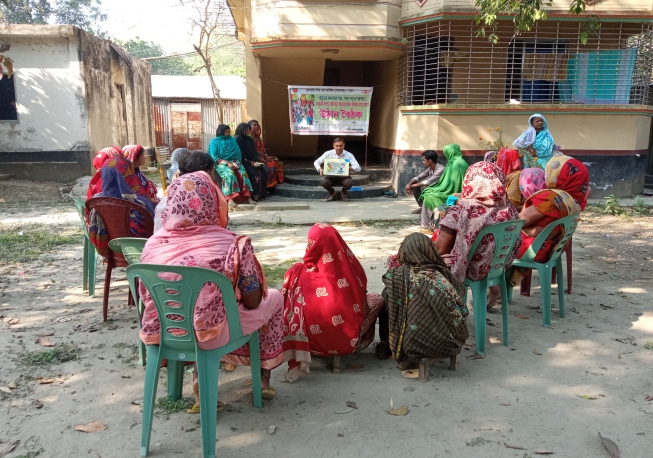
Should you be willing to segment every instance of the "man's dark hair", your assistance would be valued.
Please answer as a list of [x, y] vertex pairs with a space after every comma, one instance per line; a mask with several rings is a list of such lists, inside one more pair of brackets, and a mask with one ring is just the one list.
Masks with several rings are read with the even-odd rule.
[[182, 153], [178, 161], [180, 176], [189, 173], [201, 171], [210, 172], [215, 167], [215, 163], [213, 159], [209, 154], [199, 150], [194, 150]]
[[422, 153], [422, 155], [423, 157], [428, 160], [432, 160], [432, 161], [437, 163], [438, 157], [438, 155], [436, 151], [434, 150], [427, 150]]
[[341, 142], [345, 143], [343, 139], [344, 138], [338, 137], [337, 137], [333, 140], [333, 144], [338, 143], [336, 142]]

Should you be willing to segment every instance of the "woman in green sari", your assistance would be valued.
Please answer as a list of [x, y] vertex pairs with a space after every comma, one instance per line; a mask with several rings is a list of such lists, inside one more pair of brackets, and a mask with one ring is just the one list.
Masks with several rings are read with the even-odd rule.
[[462, 192], [462, 185], [465, 174], [469, 166], [463, 158], [459, 145], [455, 144], [448, 144], [443, 149], [444, 156], [447, 160], [446, 167], [439, 181], [433, 186], [426, 187], [422, 192], [420, 198], [423, 202], [421, 223], [423, 228], [432, 229], [434, 210], [445, 202], [450, 195]]
[[225, 124], [220, 124], [217, 129], [216, 136], [209, 144], [209, 153], [216, 163], [216, 170], [220, 177], [222, 182], [222, 192], [230, 203], [249, 203], [251, 197], [252, 187], [246, 171], [242, 163], [242, 159], [241, 152], [235, 138], [230, 135], [230, 130], [229, 126]]

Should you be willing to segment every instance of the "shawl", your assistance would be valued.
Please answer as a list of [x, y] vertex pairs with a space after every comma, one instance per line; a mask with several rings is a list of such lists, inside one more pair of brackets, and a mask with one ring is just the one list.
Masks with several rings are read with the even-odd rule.
[[537, 168], [525, 168], [522, 172], [519, 178], [519, 187], [524, 199], [528, 199], [536, 192], [546, 188], [545, 174], [544, 170]]
[[223, 124], [218, 127], [218, 136], [211, 140], [208, 152], [215, 161], [217, 165], [220, 160], [229, 162], [240, 161], [242, 160], [241, 152], [236, 139], [231, 136], [227, 136], [223, 135], [224, 132], [229, 126]]
[[103, 165], [111, 158], [123, 155], [122, 151], [117, 146], [105, 148], [99, 151], [93, 160], [93, 165], [96, 170], [96, 172], [89, 183], [87, 194], [87, 200], [102, 192], [102, 181], [101, 170]]
[[589, 183], [589, 173], [587, 168], [581, 161], [565, 155], [556, 156], [547, 164], [546, 171], [546, 182], [548, 188], [561, 190], [569, 194], [576, 202], [580, 207], [581, 211], [585, 209], [590, 190]]
[[286, 273], [282, 293], [284, 297], [284, 333], [283, 344], [284, 360], [289, 362], [289, 380], [296, 378], [298, 371], [308, 372], [312, 354], [327, 356], [354, 353], [359, 342], [361, 325], [364, 319], [364, 303], [366, 299], [367, 277], [362, 266], [336, 229], [327, 224], [316, 224], [309, 230], [307, 247], [302, 263], [297, 263]]
[[[214, 270], [227, 276], [232, 281], [238, 302], [241, 297], [241, 290], [250, 286], [263, 288], [263, 297], [267, 297], [267, 289], [263, 272], [254, 254], [250, 239], [227, 230], [222, 224], [220, 214], [220, 198], [211, 179], [203, 172], [195, 172], [181, 176], [171, 184], [166, 206], [161, 215], [162, 228], [148, 240], [141, 256], [141, 263], [164, 264], [201, 267]], [[217, 338], [228, 340], [228, 330], [223, 333], [226, 323], [226, 312], [220, 290], [210, 283], [202, 288], [195, 305], [193, 319], [197, 340], [203, 342]], [[142, 283], [139, 288], [145, 307], [140, 338], [147, 345], [160, 343], [160, 324], [154, 303]]]
[[237, 128], [235, 138], [241, 153], [243, 160], [250, 163], [254, 162], [258, 162], [260, 159], [253, 139], [248, 135], [246, 135], [246, 130], [249, 129], [249, 125], [246, 123], [241, 123]]
[[[116, 156], [105, 163], [100, 172], [102, 180], [102, 191], [95, 197], [110, 197], [122, 199], [141, 205], [153, 216], [155, 209], [154, 204], [146, 194], [133, 170], [132, 163], [122, 156]], [[108, 236], [104, 224], [95, 211], [91, 211], [89, 215], [89, 238], [97, 250], [99, 254], [106, 257], [108, 253]], [[146, 237], [150, 235], [145, 231], [144, 216], [132, 210], [130, 217], [130, 225], [133, 236]]]
[[[454, 275], [463, 282], [467, 277], [474, 282], [485, 277], [491, 269], [491, 263], [494, 255], [495, 243], [492, 236], [488, 234], [478, 246], [473, 259], [469, 262], [469, 251], [479, 232], [486, 227], [493, 224], [518, 219], [518, 212], [508, 199], [505, 187], [505, 178], [501, 169], [494, 164], [482, 161], [474, 164], [467, 171], [463, 184], [462, 196], [453, 207], [449, 207], [439, 224], [457, 232], [454, 246], [450, 254], [444, 256]], [[509, 268], [518, 252], [520, 243], [518, 241], [505, 267]]]
[[[139, 167], [132, 167], [135, 173], [150, 199], [154, 201], [158, 200], [157, 195], [158, 191], [156, 185], [144, 175], [141, 171]], [[133, 163], [134, 163], [139, 155], [143, 149], [141, 145], [127, 145], [123, 147], [123, 153], [125, 157]]]
[[465, 321], [468, 315], [468, 310], [463, 300], [464, 288], [463, 282], [454, 276], [427, 236], [420, 233], [414, 233], [405, 238], [399, 249], [395, 266], [390, 268], [382, 279], [385, 286], [383, 297], [388, 314], [389, 328], [389, 344], [396, 361], [415, 361], [423, 357], [433, 358], [454, 356], [460, 353], [469, 334]]
[[448, 196], [457, 193], [461, 192], [463, 179], [466, 172], [469, 166], [463, 158], [459, 145], [451, 144], [444, 147], [443, 152], [447, 160], [446, 168], [439, 180], [435, 185], [424, 188], [421, 194], [420, 198], [429, 210], [433, 211], [437, 207], [445, 202]]
[[167, 171], [168, 182], [172, 182], [174, 174], [178, 171], [179, 167], [179, 160], [182, 154], [187, 153], [189, 149], [183, 148], [176, 148], [172, 153], [170, 157], [170, 167]]
[[[528, 122], [529, 126], [513, 143], [514, 146], [521, 149], [531, 147], [537, 152], [537, 163], [544, 169], [551, 158], [553, 156], [554, 140], [548, 128], [548, 123], [544, 117], [540, 114], [535, 114], [530, 117]], [[532, 125], [532, 120], [535, 118], [539, 118], [543, 120], [543, 129], [538, 133]]]

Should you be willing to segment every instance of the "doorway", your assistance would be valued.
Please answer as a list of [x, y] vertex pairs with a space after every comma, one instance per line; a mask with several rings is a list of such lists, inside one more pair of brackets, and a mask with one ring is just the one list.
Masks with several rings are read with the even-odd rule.
[[202, 126], [201, 105], [198, 103], [171, 103], [171, 116], [172, 150], [179, 148], [185, 148], [191, 150], [202, 150]]

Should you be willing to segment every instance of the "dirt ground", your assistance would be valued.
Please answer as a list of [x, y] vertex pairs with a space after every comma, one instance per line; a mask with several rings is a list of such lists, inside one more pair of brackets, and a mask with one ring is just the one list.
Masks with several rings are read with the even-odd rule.
[[[542, 328], [538, 279], [534, 279], [531, 298], [516, 294], [510, 308], [510, 347], [502, 345], [501, 314], [489, 315], [487, 357], [475, 360], [473, 311], [467, 321], [471, 336], [454, 373], [444, 361], [432, 367], [428, 383], [402, 377], [394, 362], [375, 359], [372, 345], [364, 353], [342, 358], [345, 365], [354, 364], [340, 375], [331, 374], [323, 360], [314, 361], [310, 375], [291, 384], [282, 382], [287, 368], [285, 364], [272, 373], [277, 399], [265, 402], [262, 411], [251, 406], [251, 390], [244, 385], [249, 369], [240, 367], [233, 372], [220, 371], [220, 398], [229, 407], [218, 415], [217, 454], [223, 457], [483, 457], [534, 457], [547, 450], [560, 457], [610, 457], [599, 440], [598, 432], [616, 442], [625, 457], [650, 457], [653, 437], [653, 349], [645, 348], [648, 341], [653, 347], [653, 218], [624, 218], [586, 213], [574, 238], [573, 293], [566, 296], [566, 319], [554, 314], [552, 327]], [[98, 265], [96, 296], [92, 298], [82, 291], [82, 245], [64, 245], [32, 262], [0, 266], [0, 413], [0, 452], [13, 441], [21, 441], [7, 457], [57, 457], [84, 456], [108, 458], [138, 456], [142, 421], [139, 403], [142, 398], [144, 369], [136, 365], [136, 310], [127, 307], [124, 270], [116, 269], [111, 286], [109, 323], [101, 324], [103, 267]], [[398, 222], [373, 226], [336, 226], [366, 269], [370, 292], [381, 292], [385, 260], [416, 227]], [[45, 227], [66, 228], [80, 224], [73, 206], [60, 202], [57, 185], [32, 190], [35, 197], [16, 204], [0, 182], [0, 228], [9, 224], [18, 231], [24, 222], [37, 222]], [[158, 413], [154, 421], [151, 450], [152, 457], [201, 456], [201, 432], [196, 415]], [[234, 230], [251, 236], [260, 262], [271, 265], [302, 257], [308, 226], [236, 226]], [[58, 364], [26, 364], [25, 357], [47, 349], [36, 342], [43, 333], [53, 343], [74, 345], [76, 359]], [[76, 431], [74, 426], [100, 420], [107, 428], [94, 434]], [[407, 405], [410, 413], [402, 417], [388, 415], [391, 401], [395, 407]], [[162, 369], [158, 398], [166, 394], [166, 369]], [[355, 402], [358, 409], [343, 414], [347, 401]], [[188, 375], [183, 396], [192, 397]], [[274, 424], [274, 435], [266, 432]]]

